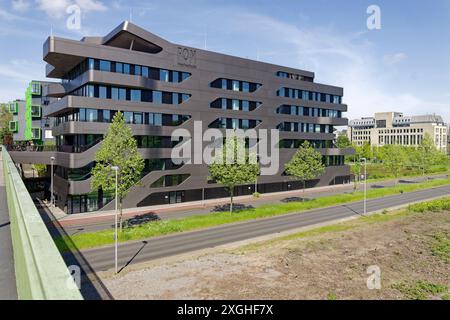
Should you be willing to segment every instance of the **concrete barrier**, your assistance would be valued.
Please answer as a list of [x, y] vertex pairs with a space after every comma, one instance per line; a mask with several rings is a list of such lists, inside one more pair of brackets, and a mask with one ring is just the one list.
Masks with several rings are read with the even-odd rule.
[[32, 300], [83, 300], [77, 286], [34, 204], [8, 152], [4, 146], [1, 150], [9, 214], [10, 216], [17, 290], [19, 299]]

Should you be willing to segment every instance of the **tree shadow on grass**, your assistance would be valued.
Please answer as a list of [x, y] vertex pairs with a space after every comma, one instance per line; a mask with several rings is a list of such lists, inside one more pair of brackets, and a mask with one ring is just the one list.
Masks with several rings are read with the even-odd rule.
[[[245, 210], [251, 210], [255, 208], [251, 205], [247, 205], [236, 203], [237, 204], [233, 204], [233, 212], [237, 212]], [[230, 210], [230, 204], [226, 204], [222, 205], [218, 205], [214, 207], [211, 211], [212, 212], [229, 212]]]
[[285, 203], [300, 202], [305, 202], [310, 201], [312, 200], [308, 198], [296, 197], [287, 197], [289, 198], [285, 198], [279, 201]]

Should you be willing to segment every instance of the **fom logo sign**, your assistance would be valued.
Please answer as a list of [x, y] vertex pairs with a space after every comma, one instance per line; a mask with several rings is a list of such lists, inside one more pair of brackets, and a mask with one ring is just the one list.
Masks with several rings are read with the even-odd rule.
[[178, 47], [178, 49], [177, 60], [178, 64], [192, 67], [196, 67], [196, 51], [197, 50], [186, 47]]

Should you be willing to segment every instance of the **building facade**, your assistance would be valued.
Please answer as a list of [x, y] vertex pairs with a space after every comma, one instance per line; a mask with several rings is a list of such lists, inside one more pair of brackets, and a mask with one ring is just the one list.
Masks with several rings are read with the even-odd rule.
[[[307, 139], [322, 154], [326, 169], [323, 175], [308, 183], [309, 187], [349, 182], [350, 168], [344, 164], [344, 155], [353, 153], [352, 149], [339, 149], [333, 145], [335, 126], [347, 126], [348, 120], [342, 116], [348, 107], [342, 103], [343, 89], [314, 82], [314, 73], [231, 56], [171, 43], [129, 22], [124, 22], [104, 37], [85, 37], [80, 41], [51, 37], [44, 44], [44, 59], [47, 63], [47, 77], [61, 79], [60, 83], [51, 83], [43, 87], [44, 95], [57, 99], [45, 108], [44, 115], [55, 119], [53, 130], [57, 149], [53, 152], [41, 152], [31, 155], [25, 152], [11, 152], [14, 162], [50, 163], [50, 157], [55, 157], [55, 186], [58, 206], [72, 213], [114, 208], [110, 196], [99, 190], [91, 190], [90, 183], [94, 157], [115, 113], [121, 110], [136, 139], [139, 150], [145, 160], [145, 168], [140, 183], [131, 189], [124, 201], [125, 208], [227, 197], [228, 193], [222, 186], [208, 180], [208, 168], [206, 164], [174, 163], [171, 157], [172, 148], [179, 142], [171, 140], [173, 131], [180, 128], [189, 133], [194, 133], [194, 123], [201, 121], [203, 133], [208, 128], [222, 129], [278, 129], [280, 166], [277, 174], [258, 177], [257, 191], [261, 193], [300, 189], [303, 184], [284, 175], [284, 163], [290, 160], [300, 144]], [[250, 195], [256, 190], [254, 184], [237, 187], [236, 195]]]
[[49, 118], [43, 115], [43, 109], [53, 100], [57, 100], [46, 96], [42, 92], [42, 88], [50, 83], [49, 82], [31, 81], [25, 92], [25, 100], [17, 100], [9, 103], [10, 107], [10, 111], [13, 115], [13, 119], [10, 123], [10, 129], [13, 133], [13, 140], [16, 145], [27, 143], [32, 143], [36, 146], [41, 146], [46, 143], [49, 143], [54, 141], [52, 134], [52, 119]]
[[433, 115], [405, 116], [401, 113], [395, 112], [384, 112], [382, 113], [375, 113], [374, 117], [366, 117], [349, 121], [349, 127], [347, 131], [347, 135], [351, 142], [358, 146], [368, 143], [373, 146], [381, 146], [389, 144], [395, 144], [407, 146], [418, 146], [421, 142], [427, 133], [435, 144], [437, 149], [445, 153], [447, 152], [448, 127], [444, 122], [441, 116]]

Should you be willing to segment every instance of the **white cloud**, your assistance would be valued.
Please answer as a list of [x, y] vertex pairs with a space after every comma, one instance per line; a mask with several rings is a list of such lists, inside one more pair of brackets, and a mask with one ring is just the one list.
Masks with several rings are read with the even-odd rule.
[[404, 60], [408, 57], [406, 53], [400, 52], [399, 53], [391, 54], [384, 55], [383, 59], [385, 63], [389, 64], [390, 65], [396, 64]]
[[292, 62], [301, 68], [315, 72], [317, 82], [340, 86], [344, 87], [344, 103], [348, 104], [349, 110], [347, 116], [351, 118], [371, 115], [377, 111], [397, 111], [412, 114], [438, 113], [450, 121], [450, 103], [442, 101], [428, 101], [412, 92], [395, 91], [395, 82], [398, 75], [386, 68], [383, 62], [397, 63], [407, 58], [406, 53], [396, 53], [380, 61], [375, 53], [375, 46], [365, 39], [365, 33], [343, 34], [336, 32], [334, 28], [310, 28], [306, 29], [265, 16], [256, 14], [240, 14], [240, 16], [233, 20], [236, 31], [250, 25], [255, 26], [258, 31], [258, 41], [265, 43], [268, 48], [282, 48], [285, 53], [291, 51], [295, 55], [293, 61], [285, 61], [281, 62], [292, 66]]
[[21, 12], [24, 12], [28, 10], [30, 6], [30, 4], [28, 1], [24, 0], [13, 0], [12, 2], [12, 6], [13, 10]]
[[68, 0], [37, 0], [38, 8], [43, 11], [49, 16], [54, 18], [59, 19], [66, 15], [66, 9], [70, 6], [74, 4], [78, 5], [81, 9], [81, 13], [84, 13], [98, 11], [105, 11], [108, 9], [102, 2], [94, 0], [74, 0], [76, 1]]

